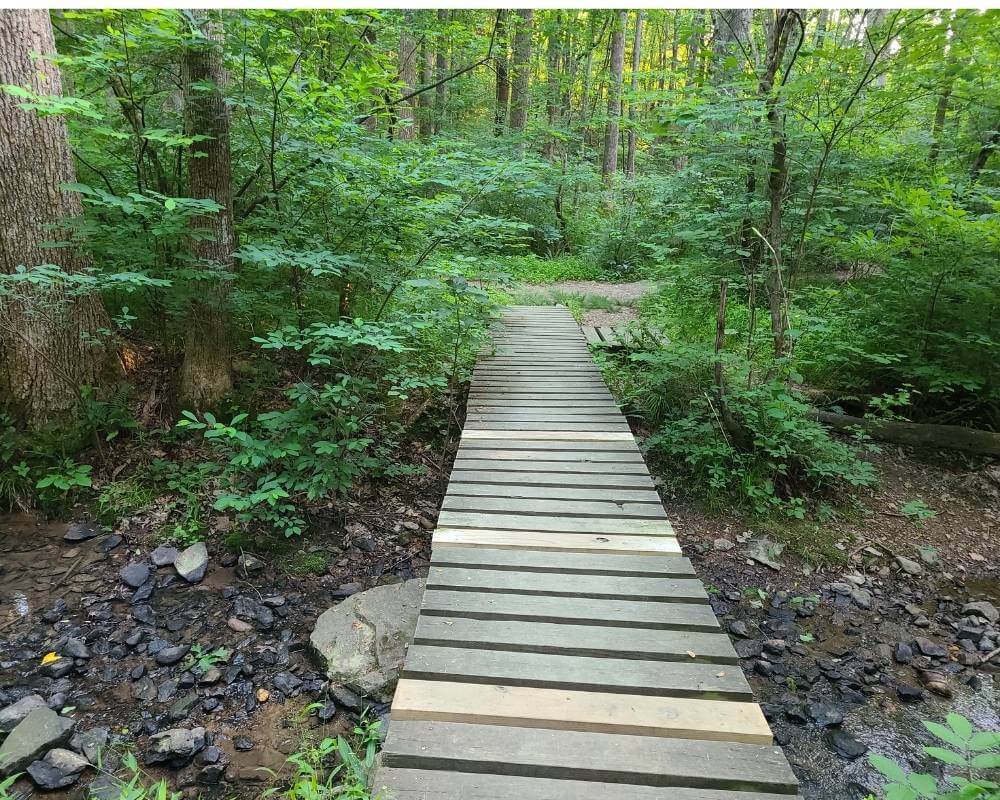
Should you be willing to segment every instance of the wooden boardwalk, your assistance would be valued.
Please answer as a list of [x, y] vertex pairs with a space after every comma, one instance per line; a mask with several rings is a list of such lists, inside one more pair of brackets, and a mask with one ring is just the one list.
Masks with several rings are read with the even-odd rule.
[[631, 433], [591, 358], [585, 338], [567, 310], [561, 307], [514, 307], [507, 310], [495, 337], [495, 351], [479, 360], [472, 384], [467, 421], [433, 542], [433, 555], [417, 629], [391, 709], [391, 721], [373, 796], [409, 800], [784, 800], [797, 794], [797, 782], [752, 695], [728, 636], [719, 627], [704, 589], [681, 550]]

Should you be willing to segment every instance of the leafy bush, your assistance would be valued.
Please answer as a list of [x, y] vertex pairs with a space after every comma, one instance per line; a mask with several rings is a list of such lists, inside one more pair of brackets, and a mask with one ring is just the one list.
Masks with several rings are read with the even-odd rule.
[[958, 713], [949, 713], [946, 718], [947, 725], [923, 720], [924, 727], [947, 747], [929, 746], [923, 748], [924, 752], [936, 760], [965, 774], [948, 776], [947, 780], [954, 788], [941, 790], [938, 780], [931, 774], [906, 772], [896, 763], [881, 755], [871, 754], [869, 759], [873, 766], [888, 779], [884, 794], [885, 800], [995, 800], [1000, 797], [1000, 784], [986, 778], [989, 771], [1000, 769], [1000, 731], [976, 731], [968, 719]]
[[498, 256], [487, 260], [487, 266], [501, 272], [507, 273], [512, 280], [533, 284], [542, 284], [566, 281], [599, 281], [608, 280], [611, 276], [590, 260], [580, 256], [563, 254], [555, 257], [543, 258], [533, 255], [511, 256]]

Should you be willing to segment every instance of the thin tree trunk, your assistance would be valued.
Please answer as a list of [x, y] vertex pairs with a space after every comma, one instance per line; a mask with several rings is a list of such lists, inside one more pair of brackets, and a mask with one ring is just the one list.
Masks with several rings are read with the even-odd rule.
[[555, 160], [557, 140], [552, 132], [557, 126], [558, 122], [561, 78], [560, 67], [560, 53], [561, 45], [559, 38], [561, 31], [562, 14], [561, 10], [556, 12], [555, 23], [555, 29], [550, 32], [548, 41], [546, 63], [547, 67], [546, 84], [546, 94], [547, 120], [549, 131], [543, 149], [544, 156], [550, 160]]
[[970, 169], [970, 179], [972, 183], [977, 182], [981, 173], [986, 166], [992, 154], [997, 150], [1000, 145], [1000, 130], [994, 130], [991, 135], [976, 154]]
[[496, 100], [494, 118], [494, 134], [499, 137], [503, 135], [509, 111], [510, 91], [508, 48], [506, 29], [508, 13], [506, 9], [497, 10], [495, 48], [497, 52], [494, 61], [496, 73]]
[[637, 10], [632, 57], [630, 83], [631, 98], [628, 106], [629, 126], [627, 137], [627, 149], [625, 165], [626, 176], [634, 179], [635, 173], [637, 106], [638, 75], [640, 70], [644, 14], [643, 10]]
[[[234, 267], [233, 253], [236, 245], [232, 206], [229, 111], [222, 94], [229, 80], [222, 61], [222, 25], [217, 12], [193, 9], [188, 12], [204, 38], [186, 48], [183, 60], [183, 78], [185, 97], [185, 127], [189, 134], [200, 134], [209, 138], [190, 144], [187, 166], [189, 195], [194, 198], [214, 200], [221, 208], [218, 212], [192, 218], [192, 228], [209, 232], [209, 236], [192, 237], [191, 248], [201, 268], [214, 272], [231, 273]], [[219, 274], [206, 290], [196, 290], [188, 315], [184, 358], [181, 370], [178, 398], [181, 406], [200, 409], [215, 407], [232, 389], [231, 346], [228, 325], [229, 279]]]
[[703, 11], [695, 8], [692, 12], [692, 27], [687, 46], [687, 86], [694, 86], [697, 82], [703, 31]]
[[[72, 296], [58, 286], [12, 285], [9, 294], [0, 297], [0, 398], [16, 419], [32, 430], [73, 417], [78, 410], [81, 385], [99, 386], [112, 376], [114, 357], [101, 333], [111, 326], [98, 295]], [[20, 108], [18, 99], [0, 92], [0, 217], [4, 228], [0, 240], [0, 273], [13, 274], [18, 268], [54, 264], [71, 273], [90, 267], [90, 258], [64, 221], [83, 215], [79, 194], [64, 190], [61, 185], [77, 181], [65, 122], [62, 116], [46, 116]], [[0, 10], [0, 84], [26, 87], [44, 96], [62, 94], [61, 74], [50, 58], [56, 51], [48, 10]], [[61, 239], [69, 245], [52, 249], [44, 244]]]
[[530, 82], [533, 9], [521, 9], [516, 12], [518, 17], [513, 49], [513, 80], [509, 126], [512, 133], [519, 134], [524, 132], [528, 117], [530, 100], [529, 96]]
[[[418, 108], [419, 134], [421, 138], [428, 138], [434, 134], [434, 95], [428, 91], [418, 95]], [[434, 82], [435, 54], [425, 35], [421, 47], [421, 86], [428, 86]]]
[[447, 83], [442, 80], [448, 76], [449, 62], [445, 29], [450, 19], [450, 11], [446, 9], [438, 9], [437, 14], [439, 33], [436, 56], [437, 80], [442, 81], [436, 88], [436, 93], [434, 129], [434, 133], [440, 133], [445, 119], [447, 103], [448, 89]]
[[[403, 22], [400, 32], [399, 42], [398, 63], [400, 83], [400, 96], [406, 96], [413, 92], [416, 82], [416, 44], [412, 34], [414, 23], [414, 13], [406, 10], [403, 15]], [[396, 103], [395, 108], [397, 120], [397, 139], [408, 141], [413, 139], [415, 131], [413, 124], [414, 118], [414, 107], [411, 99]]]
[[928, 162], [932, 168], [936, 165], [940, 151], [942, 133], [946, 119], [953, 87], [954, 78], [952, 75], [947, 81], [938, 97], [931, 133], [932, 140], [928, 156]]
[[617, 153], [619, 138], [619, 122], [621, 115], [624, 56], [624, 31], [627, 24], [627, 11], [617, 12], [617, 19], [612, 34], [610, 46], [610, 71], [608, 93], [608, 119], [606, 128], [604, 152], [602, 166], [602, 174], [606, 180], [615, 174], [617, 167]]

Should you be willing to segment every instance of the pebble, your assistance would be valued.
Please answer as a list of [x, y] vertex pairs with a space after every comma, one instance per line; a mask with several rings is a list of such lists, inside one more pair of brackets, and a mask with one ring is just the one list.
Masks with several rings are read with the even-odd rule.
[[896, 562], [905, 573], [912, 576], [920, 576], [923, 572], [923, 567], [917, 562], [904, 556], [898, 555], [895, 558]]
[[235, 750], [243, 752], [254, 750], [255, 744], [253, 740], [246, 736], [238, 736], [233, 739], [233, 745]]
[[234, 631], [241, 633], [245, 633], [252, 630], [253, 626], [249, 623], [236, 617], [230, 617], [227, 621], [227, 626]]
[[155, 660], [159, 665], [169, 666], [178, 663], [188, 652], [189, 648], [186, 644], [164, 648], [158, 651], [155, 656]]

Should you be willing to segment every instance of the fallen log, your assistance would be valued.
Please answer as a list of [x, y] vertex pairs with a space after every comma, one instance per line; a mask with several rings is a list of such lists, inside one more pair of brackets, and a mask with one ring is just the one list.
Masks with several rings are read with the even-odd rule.
[[981, 455], [1000, 456], [1000, 433], [952, 425], [928, 424], [860, 418], [826, 411], [815, 411], [815, 418], [824, 425], [839, 430], [858, 428], [874, 438], [885, 441], [906, 445], [927, 446], [958, 450]]

